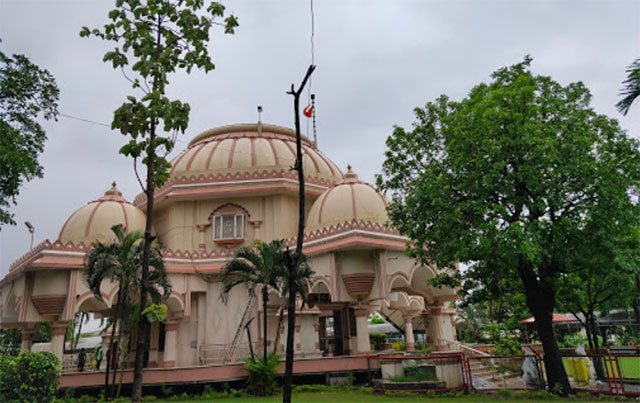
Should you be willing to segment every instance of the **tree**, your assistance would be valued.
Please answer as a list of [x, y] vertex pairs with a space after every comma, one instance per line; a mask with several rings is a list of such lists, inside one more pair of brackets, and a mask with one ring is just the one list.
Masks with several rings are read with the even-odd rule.
[[[638, 254], [640, 237], [635, 223], [622, 223], [629, 226], [629, 235], [621, 239], [610, 239], [602, 228], [612, 223], [605, 222], [591, 222], [583, 233], [582, 250], [571, 258], [569, 269], [560, 276], [559, 287], [559, 305], [573, 314], [585, 329], [587, 334], [588, 347], [594, 351], [600, 348], [596, 313], [605, 314], [611, 310], [618, 308], [625, 309], [634, 304], [636, 298], [634, 277], [640, 273], [640, 262]], [[600, 375], [604, 376], [603, 371]]]
[[623, 98], [615, 105], [619, 112], [626, 116], [632, 105], [637, 98], [640, 97], [640, 58], [634, 61], [627, 69], [627, 77], [623, 82], [624, 87], [620, 94]]
[[299, 266], [302, 260], [302, 248], [305, 224], [305, 184], [303, 168], [303, 159], [301, 141], [299, 106], [299, 100], [306, 83], [315, 69], [315, 65], [310, 65], [297, 91], [292, 83], [291, 90], [286, 93], [294, 97], [294, 116], [296, 136], [296, 159], [293, 169], [298, 172], [299, 203], [298, 232], [296, 242], [296, 249], [294, 253], [289, 254], [288, 265], [288, 279], [287, 283], [289, 288], [288, 305], [288, 315], [285, 369], [285, 374], [283, 396], [283, 403], [290, 403], [292, 390], [293, 378], [294, 333], [295, 323], [296, 281], [295, 281]]
[[[410, 238], [409, 253], [424, 263], [436, 264], [442, 271], [439, 282], [455, 285], [466, 279], [495, 285], [498, 278], [517, 279], [526, 297], [528, 308], [533, 315], [544, 350], [544, 360], [550, 389], [567, 395], [571, 390], [560, 356], [552, 325], [552, 314], [556, 301], [558, 276], [568, 271], [569, 257], [581, 250], [580, 244], [586, 223], [596, 215], [613, 223], [603, 229], [609, 238], [618, 238], [625, 229], [624, 222], [638, 222], [638, 211], [627, 192], [638, 185], [640, 171], [640, 155], [637, 142], [627, 137], [616, 121], [596, 113], [589, 107], [590, 93], [581, 82], [562, 86], [549, 77], [533, 75], [529, 69], [531, 58], [527, 57], [523, 62], [494, 72], [490, 83], [477, 85], [462, 101], [454, 102], [443, 96], [415, 110], [417, 120], [411, 132], [397, 126], [388, 140], [382, 174], [376, 179], [379, 187], [392, 193], [393, 200], [389, 207], [390, 218], [399, 231]], [[463, 273], [457, 271], [456, 262], [468, 263], [468, 269]]]
[[43, 151], [46, 138], [46, 133], [37, 120], [40, 116], [47, 120], [57, 120], [59, 91], [54, 78], [48, 71], [40, 68], [23, 55], [8, 56], [0, 51], [0, 224], [16, 225], [12, 214], [8, 210], [11, 204], [16, 205], [16, 198], [23, 183], [43, 176], [43, 168], [38, 162], [38, 156]]
[[[227, 16], [222, 23], [214, 20], [224, 17], [225, 7], [217, 2], [210, 2], [205, 9], [204, 0], [117, 0], [115, 8], [108, 13], [110, 21], [101, 29], [81, 28], [81, 37], [96, 36], [104, 40], [116, 42], [115, 48], [105, 54], [103, 60], [122, 72], [125, 78], [131, 82], [133, 88], [142, 92], [142, 97], [127, 96], [127, 101], [114, 111], [112, 126], [130, 139], [120, 150], [120, 154], [134, 158], [134, 168], [139, 158], [146, 167], [146, 184], [138, 177], [142, 189], [146, 197], [146, 221], [142, 267], [141, 298], [141, 308], [145, 309], [147, 305], [146, 295], [149, 284], [149, 262], [153, 237], [151, 231], [155, 189], [168, 181], [170, 163], [163, 157], [173, 149], [175, 136], [180, 132], [184, 133], [188, 125], [190, 106], [178, 100], [172, 100], [165, 96], [170, 74], [183, 69], [189, 74], [194, 67], [208, 72], [215, 67], [210, 58], [207, 46], [210, 29], [214, 24], [224, 26], [224, 33], [231, 34], [238, 25], [237, 20], [233, 15]], [[144, 355], [148, 350], [149, 322], [143, 317], [139, 322], [132, 394], [132, 401], [139, 402], [142, 396], [142, 374]], [[130, 64], [129, 58], [135, 61]]]
[[263, 307], [263, 357], [265, 364], [268, 360], [267, 345], [267, 308], [269, 297], [269, 287], [277, 291], [282, 291], [282, 283], [286, 276], [286, 264], [282, 240], [274, 240], [269, 243], [261, 242], [256, 243], [254, 248], [242, 248], [238, 250], [234, 259], [225, 265], [222, 271], [222, 286], [221, 299], [226, 303], [231, 289], [240, 284], [244, 284], [251, 294], [255, 294], [257, 288], [261, 287]]
[[[107, 280], [118, 285], [117, 302], [116, 310], [112, 314], [110, 322], [111, 334], [109, 350], [116, 355], [112, 362], [117, 363], [118, 354], [114, 349], [114, 338], [116, 330], [119, 326], [117, 346], [118, 350], [127, 352], [128, 348], [123, 349], [121, 341], [124, 335], [124, 341], [133, 329], [133, 325], [139, 321], [139, 303], [142, 298], [140, 294], [141, 274], [139, 270], [143, 261], [144, 249], [144, 235], [138, 231], [127, 233], [123, 225], [119, 224], [111, 228], [117, 238], [111, 243], [96, 242], [85, 256], [85, 269], [83, 275], [85, 281], [91, 291], [98, 300], [103, 301], [101, 290], [102, 283]], [[172, 288], [166, 272], [158, 243], [153, 243], [151, 250], [149, 263], [154, 269], [150, 274], [148, 279], [147, 298], [158, 304], [169, 296]], [[112, 357], [107, 357], [107, 371], [105, 375], [105, 395], [109, 397], [108, 388], [109, 365]], [[114, 369], [112, 389], [115, 385], [116, 368]]]

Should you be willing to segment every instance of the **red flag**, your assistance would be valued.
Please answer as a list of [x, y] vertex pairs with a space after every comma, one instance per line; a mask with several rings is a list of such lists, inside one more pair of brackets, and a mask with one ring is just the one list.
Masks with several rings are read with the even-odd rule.
[[313, 110], [313, 106], [307, 105], [303, 110], [303, 114], [308, 118], [310, 118], [312, 116]]

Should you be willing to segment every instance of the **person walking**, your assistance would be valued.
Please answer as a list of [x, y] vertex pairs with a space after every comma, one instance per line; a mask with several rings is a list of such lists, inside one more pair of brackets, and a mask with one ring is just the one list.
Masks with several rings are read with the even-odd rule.
[[100, 370], [100, 367], [103, 356], [103, 348], [101, 344], [96, 350], [94, 355], [95, 365], [96, 370]]
[[78, 372], [83, 372], [84, 370], [85, 363], [86, 359], [86, 353], [84, 347], [80, 352], [78, 357], [77, 368]]

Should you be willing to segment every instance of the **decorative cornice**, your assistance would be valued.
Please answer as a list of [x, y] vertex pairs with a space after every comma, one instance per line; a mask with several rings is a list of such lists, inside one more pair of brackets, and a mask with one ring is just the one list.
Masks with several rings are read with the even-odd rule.
[[[162, 188], [158, 189], [154, 196], [157, 199], [166, 196], [176, 185], [199, 185], [208, 184], [212, 185], [225, 184], [231, 184], [238, 181], [243, 181], [273, 179], [289, 179], [297, 181], [297, 174], [292, 171], [283, 169], [273, 170], [258, 170], [231, 173], [227, 173], [190, 175], [185, 175], [177, 174], [164, 184]], [[309, 176], [305, 175], [305, 182], [312, 185], [327, 188], [333, 186], [336, 182], [335, 180], [314, 176]], [[139, 207], [146, 202], [146, 195], [143, 193], [135, 197], [134, 204]]]

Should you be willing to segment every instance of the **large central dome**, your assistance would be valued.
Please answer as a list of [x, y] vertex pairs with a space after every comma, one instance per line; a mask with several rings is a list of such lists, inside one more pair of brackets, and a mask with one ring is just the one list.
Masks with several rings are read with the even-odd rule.
[[[195, 137], [190, 143], [188, 148], [172, 161], [171, 176], [173, 180], [184, 181], [192, 178], [211, 176], [242, 179], [246, 177], [253, 177], [257, 173], [269, 174], [274, 172], [289, 171], [294, 164], [296, 152], [295, 132], [289, 128], [259, 123], [255, 124], [242, 124], [220, 127], [208, 130]], [[315, 145], [303, 136], [303, 160], [305, 177], [313, 183], [330, 186], [342, 180], [343, 174], [336, 165], [318, 151]]]

